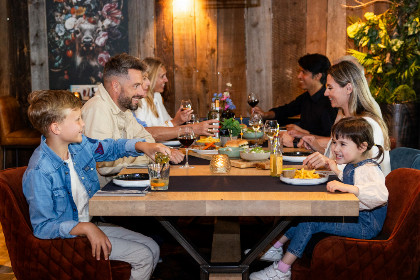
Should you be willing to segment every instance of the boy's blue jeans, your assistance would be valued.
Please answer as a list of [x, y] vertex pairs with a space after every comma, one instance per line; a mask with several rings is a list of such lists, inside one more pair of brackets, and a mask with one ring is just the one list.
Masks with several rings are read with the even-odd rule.
[[285, 235], [290, 241], [287, 251], [300, 258], [301, 258], [304, 250], [312, 235], [321, 232], [339, 236], [362, 239], [370, 239], [378, 235], [382, 228], [387, 212], [387, 207], [386, 205], [370, 211], [360, 211], [357, 221], [351, 222], [332, 222], [324, 221], [320, 222], [308, 221], [301, 222], [296, 226], [290, 228], [285, 234]]

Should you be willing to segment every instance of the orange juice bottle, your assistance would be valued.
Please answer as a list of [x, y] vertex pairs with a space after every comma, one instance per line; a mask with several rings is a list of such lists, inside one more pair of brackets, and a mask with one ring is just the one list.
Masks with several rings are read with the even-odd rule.
[[270, 156], [270, 175], [273, 177], [280, 177], [283, 167], [283, 159], [281, 149], [281, 145], [278, 144], [277, 139], [275, 139]]

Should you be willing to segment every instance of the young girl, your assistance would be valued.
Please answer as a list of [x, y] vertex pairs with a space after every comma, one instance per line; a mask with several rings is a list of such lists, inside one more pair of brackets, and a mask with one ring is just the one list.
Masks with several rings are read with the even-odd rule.
[[[267, 279], [278, 280], [291, 278], [290, 267], [296, 259], [301, 257], [306, 246], [313, 234], [321, 232], [341, 236], [363, 239], [370, 239], [376, 236], [381, 230], [386, 216], [387, 208], [388, 191], [385, 185], [385, 177], [378, 164], [375, 160], [382, 159], [384, 149], [378, 145], [378, 156], [374, 159], [369, 158], [374, 143], [372, 127], [365, 119], [358, 117], [343, 118], [332, 127], [332, 151], [335, 155], [336, 160], [329, 159], [327, 163], [332, 171], [336, 174], [342, 182], [332, 181], [327, 184], [327, 190], [331, 192], [339, 191], [355, 194], [359, 199], [359, 217], [357, 222], [345, 222], [341, 223], [331, 222], [301, 222], [287, 231], [261, 259], [266, 260], [279, 261], [261, 271], [255, 272], [250, 275], [250, 280], [260, 280]], [[283, 257], [282, 245], [290, 239], [290, 245]], [[342, 172], [337, 168], [337, 164], [347, 164]]]

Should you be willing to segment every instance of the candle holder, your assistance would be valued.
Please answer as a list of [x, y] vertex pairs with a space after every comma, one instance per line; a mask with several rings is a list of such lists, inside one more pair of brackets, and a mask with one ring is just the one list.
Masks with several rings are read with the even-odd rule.
[[218, 155], [213, 155], [213, 156], [210, 163], [210, 169], [213, 174], [224, 174], [229, 173], [231, 168], [231, 164], [228, 156], [224, 154], [216, 154]]

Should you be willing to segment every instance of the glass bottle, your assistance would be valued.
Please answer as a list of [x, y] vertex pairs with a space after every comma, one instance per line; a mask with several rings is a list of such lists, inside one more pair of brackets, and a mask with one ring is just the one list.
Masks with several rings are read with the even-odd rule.
[[[215, 103], [211, 103], [211, 109], [208, 114], [208, 119], [215, 119], [220, 120], [220, 114], [218, 109], [217, 111], [216, 105]], [[219, 131], [216, 131], [213, 136], [216, 138], [219, 138]], [[218, 125], [218, 123], [211, 123], [214, 125]]]
[[274, 145], [272, 145], [272, 148], [270, 152], [270, 175], [273, 177], [280, 177], [281, 174], [283, 169], [282, 145], [281, 137], [275, 137], [274, 141]]

